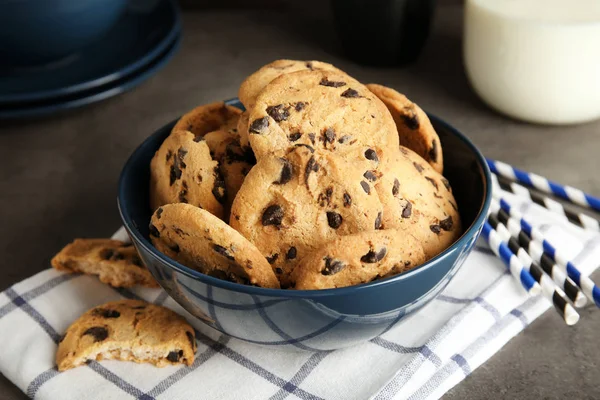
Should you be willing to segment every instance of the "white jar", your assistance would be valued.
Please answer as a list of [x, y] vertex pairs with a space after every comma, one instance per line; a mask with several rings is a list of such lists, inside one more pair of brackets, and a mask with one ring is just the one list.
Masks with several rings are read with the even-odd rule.
[[600, 0], [465, 0], [464, 61], [468, 77], [477, 94], [494, 109], [509, 116], [530, 122], [553, 124], [568, 124], [584, 122], [600, 118]]

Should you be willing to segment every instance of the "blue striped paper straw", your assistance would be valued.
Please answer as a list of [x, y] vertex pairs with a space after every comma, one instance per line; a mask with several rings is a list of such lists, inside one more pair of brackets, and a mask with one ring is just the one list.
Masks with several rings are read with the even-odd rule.
[[501, 224], [497, 216], [492, 213], [488, 218], [488, 222], [496, 231], [501, 239], [517, 257], [522, 264], [531, 274], [540, 285], [544, 297], [553, 304], [556, 309], [568, 325], [574, 325], [579, 321], [580, 317], [573, 307], [568, 302], [565, 294], [549, 275], [545, 274], [541, 267], [537, 264], [534, 261], [523, 247], [522, 248], [505, 226]]
[[[500, 205], [497, 201], [493, 201], [490, 209], [492, 214], [497, 215], [500, 222], [509, 232], [510, 234], [535, 262], [539, 263], [544, 272], [552, 278], [567, 295], [576, 307], [582, 307], [587, 304], [587, 298], [577, 286], [566, 275], [560, 267], [544, 253], [543, 247], [540, 243], [531, 240], [521, 229], [520, 225], [516, 220], [511, 218], [504, 210], [500, 209]], [[497, 230], [501, 235], [501, 229]]]
[[567, 274], [581, 289], [583, 293], [600, 308], [600, 290], [590, 278], [581, 274], [579, 270], [567, 256], [559, 251], [546, 240], [544, 234], [536, 228], [531, 225], [523, 215], [511, 207], [504, 199], [500, 199], [500, 207], [513, 218], [515, 218], [519, 223], [523, 232], [532, 239], [541, 243], [545, 253], [554, 261], [565, 270]]
[[549, 197], [538, 193], [507, 178], [501, 177], [493, 174], [492, 179], [493, 183], [503, 190], [528, 199], [554, 213], [561, 216], [567, 221], [589, 231], [600, 232], [600, 220], [585, 214], [576, 212], [564, 207], [561, 203]]
[[527, 186], [533, 187], [545, 193], [553, 194], [566, 200], [584, 207], [600, 211], [600, 198], [587, 194], [579, 189], [566, 185], [561, 185], [548, 179], [536, 174], [523, 171], [503, 162], [487, 159], [488, 166], [493, 173], [500, 176], [517, 181]]
[[507, 268], [511, 273], [522, 285], [525, 290], [531, 295], [537, 295], [542, 291], [539, 285], [528, 271], [524, 267], [519, 260], [500, 239], [496, 231], [492, 228], [490, 224], [486, 221], [483, 227], [482, 234], [488, 243], [491, 249], [504, 263]]

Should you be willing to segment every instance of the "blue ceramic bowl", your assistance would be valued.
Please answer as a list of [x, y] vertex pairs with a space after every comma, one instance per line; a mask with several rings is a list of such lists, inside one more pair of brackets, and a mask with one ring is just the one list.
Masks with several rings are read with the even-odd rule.
[[[238, 284], [207, 276], [178, 263], [156, 250], [149, 240], [148, 229], [151, 213], [149, 206], [149, 163], [155, 152], [169, 134], [174, 122], [162, 127], [137, 148], [124, 167], [119, 184], [118, 205], [124, 225], [147, 267], [169, 295], [199, 320], [226, 334], [252, 343], [285, 349], [330, 350], [350, 346], [373, 338], [383, 333], [426, 304], [443, 290], [456, 273], [472, 249], [484, 223], [491, 198], [491, 177], [484, 158], [465, 136], [438, 118], [431, 116], [432, 122], [438, 133], [444, 149], [445, 175], [451, 182], [466, 231], [454, 244], [437, 256], [417, 268], [390, 278], [351, 287], [313, 291], [268, 289]], [[241, 108], [241, 103], [234, 100], [228, 103]]]
[[124, 0], [0, 0], [0, 66], [28, 66], [46, 63], [58, 60], [75, 52], [102, 36], [117, 20], [124, 11], [129, 1]]

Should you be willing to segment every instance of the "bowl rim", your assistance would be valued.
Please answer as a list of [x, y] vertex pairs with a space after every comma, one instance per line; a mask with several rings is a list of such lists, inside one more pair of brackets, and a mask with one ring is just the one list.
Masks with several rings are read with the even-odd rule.
[[[461, 132], [448, 123], [433, 114], [427, 113], [428, 117], [435, 125], [439, 125], [462, 141], [474, 155], [483, 172], [484, 178], [484, 198], [476, 217], [472, 223], [454, 243], [439, 254], [417, 267], [394, 276], [387, 278], [357, 285], [339, 288], [315, 290], [298, 290], [263, 288], [226, 281], [207, 275], [183, 265], [161, 253], [141, 233], [135, 226], [129, 213], [125, 213], [122, 203], [122, 196], [126, 192], [125, 182], [128, 171], [132, 169], [137, 154], [146, 148], [152, 139], [168, 126], [174, 124], [179, 118], [166, 124], [147, 137], [131, 154], [124, 165], [119, 178], [118, 185], [117, 205], [122, 222], [130, 236], [136, 237], [134, 241], [145, 250], [151, 257], [172, 269], [193, 279], [209, 285], [236, 292], [260, 296], [284, 298], [316, 298], [349, 295], [356, 291], [364, 291], [394, 284], [399, 281], [407, 279], [429, 268], [459, 248], [478, 234], [486, 219], [492, 198], [491, 191], [492, 186], [490, 170], [484, 157], [475, 145]], [[234, 98], [224, 102], [230, 105], [238, 104], [239, 100]]]

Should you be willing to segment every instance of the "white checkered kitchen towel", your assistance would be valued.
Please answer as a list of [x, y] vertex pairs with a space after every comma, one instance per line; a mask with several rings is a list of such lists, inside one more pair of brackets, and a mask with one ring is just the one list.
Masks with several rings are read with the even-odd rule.
[[[86, 310], [99, 304], [124, 297], [139, 297], [171, 308], [192, 320], [190, 316], [160, 289], [115, 290], [88, 276], [66, 275], [50, 269], [13, 286], [0, 294], [0, 371], [32, 398], [43, 399], [288, 399], [437, 399], [484, 362], [551, 305], [544, 298], [529, 298], [504, 267], [484, 245], [479, 245], [442, 295], [383, 335], [361, 345], [339, 351], [315, 353], [292, 353], [255, 346], [223, 335], [202, 324], [198, 323], [198, 348], [196, 360], [191, 367], [174, 366], [161, 369], [148, 365], [114, 361], [93, 362], [88, 365], [60, 373], [55, 368], [54, 359], [57, 342], [70, 323]], [[566, 253], [575, 256], [584, 273], [589, 273], [597, 267], [600, 254], [600, 236], [587, 233], [572, 225], [566, 226], [561, 218], [523, 200], [519, 209], [533, 220]]]

